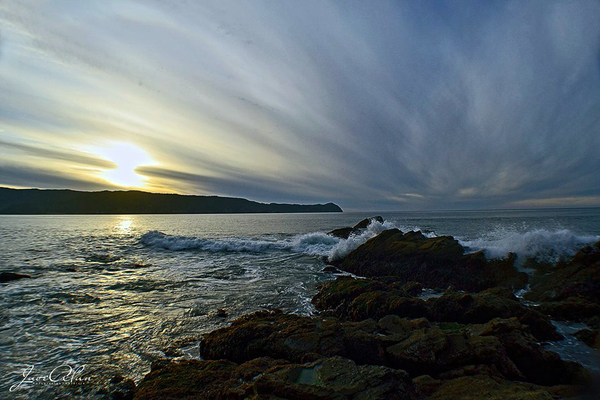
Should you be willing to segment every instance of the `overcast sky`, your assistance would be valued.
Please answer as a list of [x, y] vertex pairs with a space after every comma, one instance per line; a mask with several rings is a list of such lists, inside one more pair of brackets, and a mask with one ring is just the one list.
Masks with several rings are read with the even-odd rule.
[[335, 202], [345, 209], [390, 210], [600, 205], [600, 2], [595, 0], [441, 1], [164, 1], [84, 1], [0, 0], [0, 185], [14, 187], [67, 188], [90, 190], [136, 187], [151, 191], [238, 196], [266, 202]]

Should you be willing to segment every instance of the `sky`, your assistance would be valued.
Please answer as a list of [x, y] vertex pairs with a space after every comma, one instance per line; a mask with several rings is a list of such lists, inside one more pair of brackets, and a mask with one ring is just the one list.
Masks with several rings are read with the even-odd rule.
[[157, 192], [243, 197], [264, 202], [322, 203], [332, 201], [346, 210], [404, 210], [600, 206], [600, 0], [440, 1], [240, 1], [92, 0], [88, 1], [0, 0], [0, 186], [100, 190], [140, 189]]

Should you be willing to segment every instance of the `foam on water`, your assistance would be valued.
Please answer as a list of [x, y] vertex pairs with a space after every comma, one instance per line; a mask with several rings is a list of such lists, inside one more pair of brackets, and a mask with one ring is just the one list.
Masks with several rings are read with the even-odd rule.
[[285, 245], [278, 241], [274, 241], [234, 238], [220, 239], [213, 239], [170, 235], [157, 231], [150, 231], [141, 236], [140, 240], [144, 244], [153, 247], [176, 251], [187, 250], [198, 250], [210, 252], [261, 252], [273, 249], [286, 249]]
[[522, 232], [506, 229], [496, 229], [486, 234], [482, 237], [471, 240], [459, 240], [459, 243], [469, 251], [475, 251], [484, 250], [487, 258], [501, 258], [507, 256], [510, 252], [515, 253], [522, 259], [530, 257], [538, 257], [546, 261], [555, 262], [561, 257], [571, 256], [584, 246], [600, 240], [600, 236], [586, 235], [578, 235], [567, 229], [554, 230], [538, 229]]
[[[187, 250], [197, 250], [211, 252], [249, 252], [288, 251], [315, 256], [325, 256], [332, 260], [343, 258], [364, 243], [387, 229], [397, 228], [404, 232], [421, 230], [418, 226], [404, 226], [391, 221], [380, 222], [372, 221], [367, 228], [358, 234], [352, 235], [347, 239], [336, 238], [323, 232], [314, 232], [278, 239], [263, 239], [232, 238], [216, 239], [168, 235], [157, 231], [149, 231], [141, 237], [141, 242], [148, 246], [176, 251]], [[529, 257], [536, 257], [555, 263], [559, 258], [571, 256], [584, 246], [600, 240], [600, 236], [588, 235], [579, 235], [567, 229], [552, 230], [538, 229], [523, 232], [509, 229], [496, 229], [474, 239], [464, 238], [458, 240], [468, 253], [483, 250], [488, 258], [504, 258], [510, 253], [516, 253], [521, 261]], [[434, 232], [426, 231], [424, 235], [431, 238], [438, 235]]]

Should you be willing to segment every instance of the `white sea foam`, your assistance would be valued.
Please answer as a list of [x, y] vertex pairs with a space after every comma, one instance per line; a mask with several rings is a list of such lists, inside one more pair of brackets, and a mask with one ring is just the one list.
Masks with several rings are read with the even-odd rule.
[[470, 251], [484, 250], [487, 258], [496, 258], [505, 257], [510, 252], [515, 253], [522, 259], [530, 257], [537, 257], [549, 261], [556, 261], [558, 258], [572, 255], [585, 245], [593, 243], [599, 240], [600, 236], [586, 235], [578, 235], [567, 229], [554, 230], [538, 229], [522, 232], [504, 229], [498, 229], [488, 233], [483, 237], [472, 240], [459, 240], [459, 243]]
[[376, 236], [385, 230], [395, 228], [397, 227], [391, 221], [385, 221], [383, 223], [373, 220], [365, 230], [356, 235], [352, 235], [347, 239], [340, 240], [328, 253], [329, 259], [333, 260], [342, 258], [370, 239]]
[[[168, 235], [157, 231], [149, 231], [140, 238], [144, 245], [175, 251], [186, 250], [197, 250], [211, 252], [263, 252], [276, 250], [296, 252], [313, 256], [325, 256], [332, 260], [343, 258], [364, 243], [387, 229], [397, 228], [404, 232], [420, 230], [417, 226], [410, 227], [398, 225], [391, 221], [379, 222], [373, 221], [365, 230], [346, 239], [337, 238], [322, 232], [315, 232], [298, 235], [288, 238], [276, 240], [233, 238], [214, 239]], [[553, 262], [562, 257], [570, 256], [584, 246], [600, 240], [600, 236], [586, 235], [578, 235], [568, 229], [554, 230], [537, 229], [524, 232], [506, 229], [496, 229], [479, 238], [458, 240], [460, 244], [469, 252], [484, 250], [487, 258], [502, 258], [512, 252], [517, 254], [520, 260], [530, 257], [536, 257]], [[436, 237], [435, 231], [423, 234], [428, 237]]]
[[146, 245], [159, 248], [176, 251], [185, 250], [198, 250], [210, 252], [260, 252], [273, 249], [285, 249], [286, 247], [283, 243], [276, 241], [258, 240], [234, 238], [220, 239], [213, 239], [168, 235], [158, 231], [150, 231], [141, 236], [141, 242]]

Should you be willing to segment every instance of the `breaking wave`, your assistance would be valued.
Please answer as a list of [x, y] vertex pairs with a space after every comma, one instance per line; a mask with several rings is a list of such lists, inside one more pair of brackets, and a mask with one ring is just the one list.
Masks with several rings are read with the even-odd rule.
[[[151, 231], [141, 236], [141, 243], [152, 247], [175, 251], [192, 250], [211, 252], [263, 252], [276, 250], [296, 252], [313, 256], [327, 257], [331, 260], [342, 258], [367, 241], [387, 229], [397, 228], [404, 232], [420, 229], [416, 227], [399, 226], [390, 221], [381, 222], [373, 221], [365, 230], [346, 239], [337, 238], [322, 232], [313, 232], [280, 239], [257, 239], [231, 238], [215, 239], [169, 235], [158, 231]], [[554, 262], [560, 258], [571, 256], [584, 246], [600, 240], [600, 236], [586, 235], [578, 235], [568, 229], [554, 230], [539, 229], [523, 232], [505, 229], [497, 229], [475, 239], [459, 239], [459, 243], [469, 252], [473, 252], [483, 250], [488, 258], [501, 258], [515, 252], [521, 260], [532, 257]], [[433, 232], [426, 232], [427, 237], [438, 236]]]
[[322, 232], [315, 232], [298, 235], [288, 238], [276, 240], [232, 238], [216, 239], [170, 235], [157, 231], [150, 231], [141, 236], [140, 240], [144, 245], [173, 251], [196, 250], [210, 252], [261, 252], [273, 250], [285, 250], [315, 256], [324, 256], [334, 259], [343, 257], [366, 241], [384, 231], [396, 227], [391, 222], [380, 223], [374, 220], [364, 231], [357, 235], [353, 235], [346, 239], [337, 238]]
[[571, 256], [584, 246], [600, 240], [600, 236], [586, 235], [578, 235], [567, 229], [554, 230], [538, 229], [522, 232], [504, 229], [498, 229], [488, 233], [483, 237], [472, 240], [459, 240], [459, 243], [469, 251], [475, 251], [484, 250], [487, 258], [499, 258], [507, 256], [511, 252], [517, 254], [520, 259], [535, 257], [548, 261], [554, 262], [563, 257]]
[[176, 251], [187, 250], [197, 250], [211, 252], [260, 252], [273, 249], [286, 249], [280, 242], [276, 241], [258, 240], [234, 238], [222, 239], [212, 239], [170, 235], [157, 231], [150, 231], [141, 236], [140, 240], [143, 244], [154, 247], [159, 248]]

